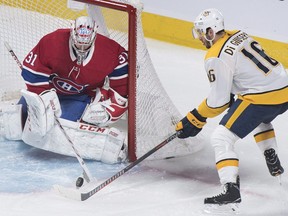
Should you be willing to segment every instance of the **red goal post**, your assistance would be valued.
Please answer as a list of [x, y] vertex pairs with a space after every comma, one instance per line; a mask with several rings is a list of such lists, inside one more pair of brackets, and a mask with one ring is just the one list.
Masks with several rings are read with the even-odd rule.
[[128, 149], [128, 155], [130, 161], [134, 161], [138, 158], [136, 156], [135, 133], [136, 133], [134, 125], [136, 125], [135, 121], [136, 111], [135, 109], [136, 105], [135, 98], [136, 100], [136, 49], [137, 39], [136, 34], [137, 34], [136, 30], [137, 16], [137, 8], [131, 5], [125, 3], [112, 1], [108, 0], [75, 0], [77, 1], [89, 4], [94, 4], [99, 6], [113, 9], [126, 12], [128, 15], [128, 53], [129, 59], [128, 57], [129, 73], [129, 90], [128, 105], [129, 103], [128, 110], [128, 144], [129, 142]]

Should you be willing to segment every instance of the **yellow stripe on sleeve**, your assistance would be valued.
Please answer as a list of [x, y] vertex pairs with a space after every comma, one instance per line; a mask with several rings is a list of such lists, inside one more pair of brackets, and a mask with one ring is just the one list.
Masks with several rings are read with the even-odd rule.
[[211, 118], [221, 114], [223, 112], [228, 108], [229, 104], [230, 103], [225, 104], [224, 106], [220, 107], [213, 108], [208, 106], [207, 103], [207, 99], [206, 99], [198, 106], [197, 110], [200, 115], [206, 118]]

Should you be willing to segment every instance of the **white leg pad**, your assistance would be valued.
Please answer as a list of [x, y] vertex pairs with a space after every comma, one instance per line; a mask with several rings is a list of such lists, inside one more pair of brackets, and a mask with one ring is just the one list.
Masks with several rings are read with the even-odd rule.
[[[102, 128], [92, 125], [76, 122], [74, 122], [59, 118], [61, 124], [64, 129], [78, 151], [82, 158], [95, 160], [110, 164], [118, 163], [119, 162], [127, 157], [127, 151], [125, 155], [125, 152], [127, 148], [121, 149], [123, 145], [124, 141], [124, 136], [122, 132], [115, 128]], [[76, 156], [69, 142], [61, 129], [58, 125], [54, 125], [56, 126], [48, 132], [44, 137], [35, 138], [34, 134], [28, 135], [32, 132], [28, 130], [24, 130], [25, 136], [31, 138], [24, 141], [30, 145], [42, 149], [60, 154], [71, 156]]]
[[[54, 111], [49, 102], [55, 98], [57, 96], [55, 92], [50, 93], [52, 94], [47, 94], [48, 96], [45, 95], [41, 97], [38, 95], [32, 92], [30, 92], [26, 90], [21, 90], [21, 93], [25, 99], [27, 103], [28, 107], [28, 116], [25, 125], [25, 129], [23, 130], [29, 130], [34, 133], [36, 137], [40, 137], [43, 136], [54, 127], [55, 122], [54, 115]], [[25, 142], [25, 136], [24, 138], [23, 136], [24, 140]]]
[[127, 151], [125, 155], [120, 154], [122, 150], [123, 151], [125, 152], [127, 149], [124, 143], [125, 136], [119, 130], [115, 128], [110, 128], [109, 132], [106, 138], [104, 147], [101, 159], [104, 163], [114, 163], [121, 162], [125, 160], [127, 156]]
[[20, 105], [0, 104], [0, 133], [1, 137], [2, 137], [9, 140], [21, 140], [22, 134], [22, 105], [21, 105]]

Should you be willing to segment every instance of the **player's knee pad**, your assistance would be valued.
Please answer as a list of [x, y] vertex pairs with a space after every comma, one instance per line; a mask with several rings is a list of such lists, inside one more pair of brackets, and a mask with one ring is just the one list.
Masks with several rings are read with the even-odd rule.
[[211, 143], [214, 148], [215, 152], [215, 156], [216, 162], [229, 157], [233, 158], [237, 158], [237, 156], [235, 152], [234, 151], [234, 146], [235, 142], [240, 138], [238, 136], [225, 127], [221, 125], [219, 125], [212, 134], [211, 139]]
[[10, 140], [21, 140], [22, 132], [22, 105], [20, 105], [0, 104], [0, 137]]

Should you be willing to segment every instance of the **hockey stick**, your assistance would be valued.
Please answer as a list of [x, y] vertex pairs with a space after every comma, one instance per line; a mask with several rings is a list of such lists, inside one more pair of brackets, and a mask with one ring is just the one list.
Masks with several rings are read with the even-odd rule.
[[21, 63], [15, 53], [12, 49], [8, 43], [9, 42], [4, 42], [4, 44], [7, 49], [13, 58], [14, 59], [21, 70], [23, 69], [22, 63]]
[[[72, 148], [79, 163], [83, 170], [83, 176], [85, 180], [89, 183], [91, 181], [92, 177], [82, 157], [81, 157], [74, 144], [66, 132], [59, 120], [57, 116], [54, 113], [55, 120], [60, 129], [70, 144]], [[23, 65], [22, 64], [19, 60], [17, 56], [11, 47], [8, 42], [4, 42], [4, 44], [7, 49], [21, 70], [23, 69]]]
[[66, 138], [70, 144], [79, 163], [83, 170], [83, 178], [89, 183], [91, 181], [92, 177], [89, 170], [80, 154], [79, 153], [74, 144], [68, 135], [60, 122], [58, 117], [54, 114], [54, 117], [57, 124]]
[[79, 190], [71, 189], [60, 186], [55, 186], [55, 188], [59, 193], [68, 198], [76, 199], [77, 200], [84, 201], [91, 197], [109, 184], [127, 172], [141, 162], [148, 157], [167, 144], [178, 136], [180, 132], [176, 132], [170, 136], [165, 140], [153, 148], [145, 154], [117, 173], [99, 185], [92, 189], [86, 192], [80, 192]]

